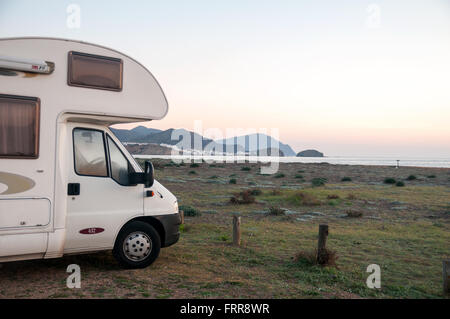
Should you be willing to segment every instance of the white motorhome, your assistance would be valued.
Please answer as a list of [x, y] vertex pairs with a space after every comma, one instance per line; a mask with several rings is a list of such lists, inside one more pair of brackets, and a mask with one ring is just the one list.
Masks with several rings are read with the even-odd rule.
[[158, 256], [161, 248], [178, 242], [180, 218], [176, 197], [153, 178], [153, 166], [147, 161], [143, 170], [109, 129], [112, 124], [159, 120], [167, 114], [168, 106], [164, 93], [155, 78], [143, 65], [122, 53], [101, 46], [78, 41], [48, 38], [0, 38], [0, 262], [42, 258], [54, 258], [69, 254], [111, 250], [121, 265], [130, 268], [141, 268], [150, 265]]

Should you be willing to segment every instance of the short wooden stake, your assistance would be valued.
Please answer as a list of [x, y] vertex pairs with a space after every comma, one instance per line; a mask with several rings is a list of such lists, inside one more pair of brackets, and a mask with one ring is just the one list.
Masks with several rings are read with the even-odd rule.
[[319, 225], [319, 231], [318, 246], [317, 257], [317, 261], [320, 265], [321, 261], [321, 260], [320, 256], [321, 256], [325, 253], [326, 249], [326, 242], [328, 234], [328, 225], [324, 224], [320, 224], [322, 225]]
[[180, 210], [179, 214], [180, 212], [181, 221], [182, 226], [184, 223], [184, 211], [182, 210]]
[[449, 294], [450, 294], [450, 259], [448, 260], [444, 260], [443, 263], [443, 289], [444, 295]]
[[240, 246], [241, 240], [241, 229], [240, 231], [241, 218], [238, 216], [234, 215], [233, 218], [233, 245], [238, 246]]

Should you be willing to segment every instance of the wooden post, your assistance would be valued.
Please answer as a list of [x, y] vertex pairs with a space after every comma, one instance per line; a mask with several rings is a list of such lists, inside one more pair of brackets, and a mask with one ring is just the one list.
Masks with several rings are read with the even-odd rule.
[[180, 210], [179, 214], [180, 212], [181, 221], [182, 226], [184, 223], [184, 211], [182, 210]]
[[233, 245], [238, 246], [240, 246], [241, 240], [241, 231], [240, 229], [241, 219], [239, 216], [235, 215], [233, 217]]
[[319, 227], [318, 249], [317, 254], [317, 261], [320, 265], [322, 263], [322, 259], [321, 257], [326, 250], [326, 242], [328, 234], [328, 225], [324, 224], [320, 224]]
[[449, 294], [450, 294], [450, 259], [443, 261], [443, 285], [444, 295]]

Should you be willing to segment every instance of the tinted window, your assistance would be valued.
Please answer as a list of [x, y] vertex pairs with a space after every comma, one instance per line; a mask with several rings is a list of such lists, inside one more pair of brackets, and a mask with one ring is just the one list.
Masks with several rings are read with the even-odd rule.
[[0, 157], [38, 158], [39, 124], [39, 118], [40, 106], [39, 99], [35, 98], [20, 97], [4, 95], [0, 95]]
[[84, 175], [105, 177], [108, 176], [107, 166], [104, 143], [103, 133], [99, 131], [78, 128], [73, 130], [75, 170], [77, 174]]
[[129, 173], [134, 171], [132, 167], [126, 158], [112, 139], [109, 136], [107, 137], [110, 157], [111, 173], [111, 177], [117, 182], [122, 185], [130, 185], [129, 177]]
[[122, 91], [123, 64], [121, 59], [101, 56], [77, 52], [69, 52], [69, 65], [68, 84], [72, 86], [77, 86], [109, 90], [118, 91]]

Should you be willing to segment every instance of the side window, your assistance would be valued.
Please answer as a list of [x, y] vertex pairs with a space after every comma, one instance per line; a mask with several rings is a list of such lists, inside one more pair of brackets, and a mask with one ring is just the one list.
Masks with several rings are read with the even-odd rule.
[[105, 154], [105, 150], [103, 132], [87, 129], [76, 128], [73, 132], [74, 153], [75, 169], [76, 173], [80, 175], [96, 176], [101, 177], [108, 177], [107, 163]]
[[15, 158], [37, 158], [39, 147], [39, 126], [40, 104], [39, 99], [25, 97], [4, 95], [0, 94], [0, 157]]
[[134, 172], [134, 170], [129, 162], [115, 143], [109, 136], [107, 138], [109, 150], [110, 158], [111, 173], [111, 177], [118, 183], [125, 186], [130, 185], [129, 173]]

